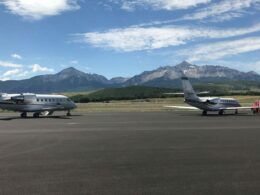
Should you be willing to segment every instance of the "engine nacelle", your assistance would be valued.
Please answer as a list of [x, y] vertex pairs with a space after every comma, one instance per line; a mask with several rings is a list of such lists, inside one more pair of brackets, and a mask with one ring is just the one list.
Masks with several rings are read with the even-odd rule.
[[34, 94], [22, 94], [17, 96], [11, 97], [11, 100], [17, 103], [31, 103], [36, 100], [36, 95]]
[[24, 101], [24, 96], [22, 95], [17, 96], [11, 97], [11, 100], [14, 101]]
[[205, 101], [209, 104], [218, 104], [220, 100], [219, 98], [215, 98], [213, 99], [209, 99]]

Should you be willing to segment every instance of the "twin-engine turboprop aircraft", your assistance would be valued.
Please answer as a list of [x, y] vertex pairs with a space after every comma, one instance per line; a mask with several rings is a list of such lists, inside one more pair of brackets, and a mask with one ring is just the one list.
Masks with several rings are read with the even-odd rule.
[[55, 111], [67, 111], [67, 116], [71, 116], [70, 111], [76, 107], [75, 103], [67, 97], [66, 96], [58, 95], [48, 95], [38, 94], [25, 93], [21, 94], [0, 94], [0, 108], [5, 110], [9, 110], [13, 111], [20, 112], [22, 118], [26, 118], [29, 112], [33, 113], [33, 117], [37, 118], [41, 115], [48, 116], [52, 115]]
[[236, 115], [238, 112], [238, 110], [252, 110], [252, 107], [242, 107], [239, 102], [235, 99], [231, 98], [208, 97], [198, 97], [193, 88], [189, 80], [185, 75], [181, 77], [182, 81], [182, 85], [184, 93], [185, 100], [184, 102], [192, 106], [193, 107], [179, 106], [164, 106], [168, 108], [189, 109], [196, 110], [198, 109], [203, 111], [202, 114], [206, 116], [208, 111], [218, 112], [220, 114], [218, 115], [223, 115], [225, 110], [234, 110]]

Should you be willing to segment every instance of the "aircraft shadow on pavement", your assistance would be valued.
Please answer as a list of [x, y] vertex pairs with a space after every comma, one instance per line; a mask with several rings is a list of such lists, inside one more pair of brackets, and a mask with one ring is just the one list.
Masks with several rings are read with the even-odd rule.
[[19, 116], [5, 117], [1, 117], [0, 120], [1, 121], [19, 120], [34, 120], [49, 119], [58, 119], [69, 120], [73, 118], [74, 117], [83, 116], [78, 114], [77, 115], [67, 116], [42, 116], [38, 118], [35, 118], [31, 116], [25, 117], [27, 118], [22, 118]]
[[233, 117], [240, 116], [249, 117], [258, 116], [256, 115], [255, 115], [251, 113], [240, 113], [238, 114], [228, 113], [221, 115], [220, 115], [216, 113], [210, 113], [206, 115], [205, 116], [199, 113], [178, 113], [179, 116], [187, 116], [202, 117], [228, 117], [235, 116]]
[[171, 112], [176, 115], [181, 116], [186, 116], [203, 117], [222, 117], [239, 116], [246, 116], [250, 117], [254, 116], [258, 116], [258, 114], [254, 114], [251, 112], [241, 112], [237, 114], [231, 113], [233, 112], [224, 113], [223, 115], [219, 115], [218, 112], [208, 112], [207, 115], [202, 115], [202, 113], [201, 112], [193, 111], [168, 111]]

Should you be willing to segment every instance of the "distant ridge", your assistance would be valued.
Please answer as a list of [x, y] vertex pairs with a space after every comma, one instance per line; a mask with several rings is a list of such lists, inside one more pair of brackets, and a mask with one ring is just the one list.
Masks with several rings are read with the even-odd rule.
[[[207, 65], [203, 66], [199, 66], [191, 64], [185, 61], [175, 66], [169, 66], [161, 67], [155, 70], [150, 71], [146, 71], [139, 75], [137, 75], [126, 81], [126, 85], [141, 85], [158, 86], [163, 85], [160, 87], [167, 87], [165, 83], [178, 79], [180, 76], [179, 72], [181, 71], [185, 73], [189, 78], [198, 79], [207, 79], [213, 82], [221, 79], [234, 80], [245, 80], [249, 81], [260, 80], [260, 75], [253, 71], [247, 72], [241, 72], [237, 70], [222, 66], [213, 66]], [[168, 86], [172, 85], [170, 82]]]
[[82, 72], [72, 67], [65, 69], [60, 72], [56, 74], [52, 74], [36, 76], [29, 79], [22, 80], [18, 80], [4, 81], [0, 82], [0, 92], [15, 93], [29, 92], [38, 93], [64, 92], [72, 91], [76, 91], [91, 90], [99, 88], [104, 88], [109, 84], [109, 80], [103, 76], [95, 74], [90, 74]]
[[13, 93], [20, 93], [24, 92], [41, 93], [66, 92], [72, 92], [92, 90], [111, 87], [136, 86], [146, 86], [170, 88], [174, 88], [179, 87], [180, 83], [179, 79], [180, 75], [180, 71], [184, 71], [187, 76], [200, 82], [216, 82], [235, 81], [239, 83], [239, 81], [247, 81], [249, 82], [260, 81], [260, 75], [253, 71], [247, 72], [243, 72], [223, 66], [216, 66], [208, 65], [200, 66], [194, 65], [184, 60], [183, 62], [174, 66], [166, 66], [150, 71], [146, 71], [131, 78], [117, 77], [110, 80], [103, 76], [102, 75], [85, 73], [72, 67], [63, 70], [56, 74], [51, 74], [36, 76], [29, 79], [21, 80], [0, 81], [0, 92]]

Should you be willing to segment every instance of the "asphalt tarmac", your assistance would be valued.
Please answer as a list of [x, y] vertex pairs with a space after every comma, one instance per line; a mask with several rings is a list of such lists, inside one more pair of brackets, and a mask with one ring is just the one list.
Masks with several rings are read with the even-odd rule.
[[65, 195], [88, 194], [190, 194], [203, 194], [207, 195], [220, 194], [260, 194], [260, 116], [248, 114], [219, 116], [213, 115], [203, 117], [197, 112], [180, 112], [130, 113], [93, 113], [81, 114], [70, 117], [58, 117], [34, 119], [20, 119], [17, 114], [0, 114], [0, 194], [27, 194]]

